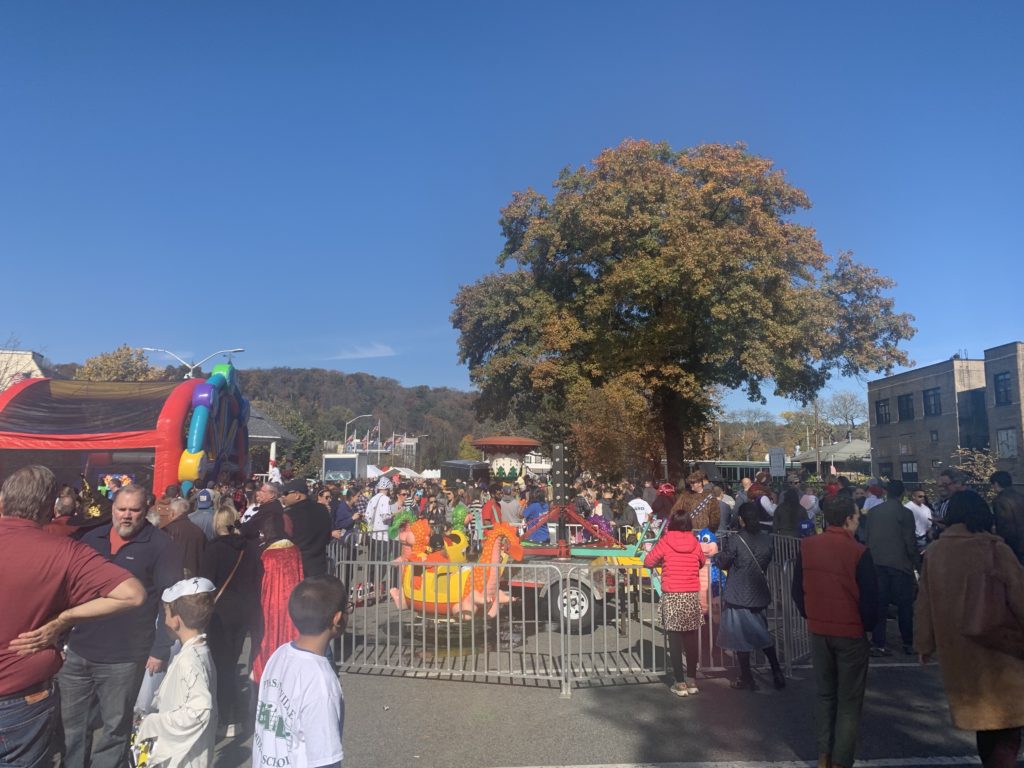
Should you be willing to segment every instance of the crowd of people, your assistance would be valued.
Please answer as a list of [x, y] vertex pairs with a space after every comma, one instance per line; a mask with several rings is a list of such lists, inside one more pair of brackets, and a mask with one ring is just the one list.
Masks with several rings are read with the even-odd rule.
[[[12, 594], [25, 595], [0, 616], [0, 716], [3, 764], [42, 765], [57, 750], [68, 766], [121, 766], [130, 754], [144, 754], [151, 765], [209, 766], [216, 736], [253, 735], [254, 764], [274, 764], [301, 749], [303, 762], [340, 763], [344, 705], [337, 676], [326, 656], [330, 641], [342, 632], [352, 606], [349, 588], [329, 572], [328, 546], [338, 539], [369, 547], [371, 558], [390, 559], [396, 554], [392, 523], [402, 516], [427, 519], [436, 529], [463, 528], [476, 543], [490, 525], [507, 522], [532, 542], [548, 542], [553, 489], [540, 479], [479, 485], [385, 476], [373, 481], [313, 484], [286, 472], [265, 481], [211, 483], [186, 493], [171, 485], [157, 498], [131, 483], [112, 490], [110, 502], [58, 485], [49, 469], [32, 465], [10, 474], [0, 492], [0, 577]], [[791, 596], [809, 624], [818, 697], [819, 765], [841, 768], [853, 762], [870, 656], [889, 656], [888, 607], [895, 606], [902, 653], [939, 661], [955, 726], [975, 732], [984, 766], [1015, 765], [1024, 717], [1024, 500], [1005, 471], [992, 475], [992, 507], [953, 470], [942, 471], [934, 506], [918, 488], [908, 494], [901, 481], [856, 483], [833, 476], [816, 493], [797, 476], [775, 486], [763, 473], [732, 488], [697, 470], [678, 483], [604, 484], [582, 479], [574, 485], [570, 508], [589, 525], [575, 534], [585, 539], [596, 529], [625, 541], [651, 522], [664, 527], [659, 540], [646, 554], [645, 566], [661, 568], [661, 613], [678, 697], [697, 695], [697, 636], [707, 614], [707, 570], [712, 560], [727, 573], [718, 643], [738, 660], [733, 689], [757, 690], [750, 657], [760, 651], [769, 660], [774, 687], [786, 686], [764, 612], [772, 599], [767, 573], [774, 552], [771, 533], [800, 538]], [[315, 723], [296, 720], [295, 700], [317, 695]]]

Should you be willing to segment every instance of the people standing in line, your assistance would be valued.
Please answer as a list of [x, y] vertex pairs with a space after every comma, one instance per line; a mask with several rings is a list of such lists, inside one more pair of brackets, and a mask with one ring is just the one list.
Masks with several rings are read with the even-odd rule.
[[950, 497], [955, 493], [966, 489], [964, 477], [958, 470], [947, 467], [940, 472], [936, 482], [939, 500], [934, 508], [934, 518], [937, 526], [933, 531], [933, 536], [937, 537], [943, 526], [942, 522], [945, 516]]
[[63, 636], [75, 625], [106, 618], [142, 607], [146, 598], [145, 586], [127, 570], [107, 561], [95, 550], [63, 536], [53, 536], [43, 531], [43, 524], [50, 520], [57, 495], [57, 481], [52, 471], [40, 465], [28, 465], [9, 474], [0, 491], [0, 581], [7, 597], [0, 615], [0, 697], [2, 713], [2, 737], [0, 741], [0, 765], [44, 766], [51, 763], [58, 732], [59, 701], [53, 679], [63, 663], [59, 647]]
[[668, 482], [660, 483], [657, 489], [657, 495], [652, 505], [652, 509], [656, 517], [662, 520], [667, 521], [671, 516], [676, 500], [676, 490], [674, 485]]
[[[940, 538], [929, 545], [924, 558], [915, 613], [916, 630], [915, 648], [923, 665], [937, 655], [953, 725], [959, 729], [976, 732], [976, 745], [984, 768], [1015, 768], [1021, 744], [1021, 728], [1024, 724], [1024, 572], [1015, 554], [999, 537], [990, 533], [994, 519], [985, 501], [973, 491], [958, 491], [949, 498], [944, 520], [946, 527]], [[1005, 586], [1006, 609], [1014, 624], [1005, 634], [1014, 644], [1001, 651], [984, 645], [965, 635], [963, 614], [969, 600], [978, 598], [967, 589], [987, 574]]]
[[778, 535], [793, 537], [800, 536], [800, 523], [807, 519], [806, 511], [800, 503], [800, 496], [798, 488], [790, 486], [783, 493], [781, 502], [777, 507], [771, 522], [771, 532]]
[[188, 514], [189, 504], [184, 499], [176, 498], [169, 503], [167, 516], [161, 530], [172, 539], [181, 552], [183, 569], [183, 575], [187, 578], [199, 575], [201, 561], [208, 542], [204, 532], [189, 519]]
[[202, 530], [208, 540], [212, 540], [215, 536], [212, 523], [213, 515], [219, 501], [219, 495], [211, 488], [199, 490], [195, 497], [195, 510], [189, 514], [189, 519]]
[[902, 480], [891, 480], [886, 488], [887, 500], [872, 509], [866, 525], [866, 541], [877, 573], [880, 611], [878, 621], [872, 632], [872, 656], [888, 656], [892, 653], [886, 646], [887, 610], [890, 603], [896, 604], [904, 654], [913, 655], [913, 610], [915, 573], [920, 567], [920, 556], [916, 540], [914, 514], [901, 503], [905, 489]]
[[260, 584], [262, 576], [259, 548], [255, 540], [243, 538], [235, 525], [235, 515], [223, 508], [214, 517], [214, 526], [217, 537], [206, 547], [199, 574], [218, 588], [214, 611], [207, 630], [208, 642], [215, 667], [217, 680], [216, 695], [220, 721], [228, 738], [235, 737], [240, 726], [246, 719], [248, 708], [242, 705], [238, 671], [238, 663], [247, 633], [257, 641], [260, 610]]
[[344, 698], [337, 673], [325, 656], [330, 642], [342, 634], [352, 608], [345, 584], [330, 575], [304, 579], [293, 591], [288, 601], [288, 613], [297, 630], [295, 641], [282, 644], [270, 658], [260, 683], [252, 746], [252, 766], [340, 766], [343, 760]]
[[389, 528], [392, 518], [392, 512], [390, 494], [393, 487], [390, 479], [382, 476], [378, 481], [376, 487], [376, 492], [370, 500], [367, 505], [365, 518], [370, 532], [370, 550], [369, 555], [371, 561], [380, 561], [392, 559], [389, 537]]
[[997, 471], [990, 476], [989, 481], [993, 490], [997, 494], [992, 503], [995, 522], [995, 531], [1014, 552], [1020, 562], [1024, 565], [1024, 494], [1013, 488], [1012, 476], [1007, 471]]
[[[669, 653], [675, 680], [670, 692], [680, 697], [696, 695], [699, 691], [696, 682], [696, 672], [699, 653], [699, 630], [705, 622], [699, 595], [700, 585], [700, 572], [706, 561], [705, 555], [693, 531], [693, 520], [690, 513], [681, 508], [673, 511], [665, 531], [644, 559], [645, 568], [661, 567], [661, 621], [669, 640]], [[684, 675], [683, 661], [684, 651], [686, 668]]]
[[878, 616], [878, 585], [871, 553], [853, 537], [859, 523], [859, 510], [848, 496], [839, 493], [822, 500], [823, 513], [827, 527], [822, 534], [801, 539], [799, 555], [795, 563], [791, 593], [799, 611], [806, 620], [811, 637], [811, 652], [817, 692], [816, 718], [819, 768], [850, 768], [854, 761], [870, 655], [866, 633], [876, 625]]
[[[117, 492], [112, 504], [112, 522], [87, 530], [81, 542], [91, 547], [103, 557], [135, 575], [146, 589], [147, 597], [142, 606], [118, 615], [75, 627], [70, 634], [65, 664], [59, 673], [60, 701], [65, 740], [64, 765], [70, 768], [120, 768], [125, 764], [132, 723], [133, 708], [144, 673], [160, 673], [169, 658], [172, 640], [164, 625], [156, 621], [162, 592], [182, 579], [181, 554], [170, 537], [145, 520], [148, 509], [145, 488], [127, 484]], [[92, 743], [91, 761], [85, 751], [92, 731], [94, 705], [98, 706], [101, 728]]]
[[734, 653], [739, 664], [739, 676], [730, 686], [738, 690], [758, 690], [751, 671], [751, 652], [762, 650], [771, 665], [774, 686], [778, 689], [785, 687], [786, 683], [768, 627], [765, 611], [772, 599], [767, 578], [767, 570], [773, 556], [772, 537], [763, 531], [760, 524], [760, 506], [749, 501], [736, 511], [741, 528], [737, 534], [724, 537], [717, 561], [720, 568], [728, 571], [723, 597], [724, 605], [718, 639], [719, 646]]
[[214, 663], [207, 643], [205, 631], [214, 609], [214, 584], [205, 578], [186, 578], [162, 592], [162, 618], [169, 631], [181, 644], [181, 650], [176, 654], [156, 695], [156, 711], [145, 716], [140, 723], [136, 736], [138, 742], [153, 740], [148, 764], [162, 768], [206, 768], [213, 765], [216, 736], [217, 712], [214, 696]]
[[[524, 529], [528, 531], [536, 525], [547, 512], [548, 508], [544, 492], [536, 488], [530, 495], [530, 502], [523, 511]], [[533, 543], [550, 543], [550, 532], [547, 525], [543, 524], [525, 538]]]
[[266, 663], [277, 648], [295, 638], [296, 632], [287, 611], [288, 600], [292, 591], [303, 578], [301, 554], [298, 547], [287, 537], [283, 524], [283, 517], [269, 516], [260, 520], [261, 564], [262, 575], [260, 590], [260, 622], [257, 633], [258, 637], [253, 639], [253, 662], [250, 677], [255, 683], [259, 683]]
[[[271, 482], [264, 482], [256, 492], [255, 499], [256, 504], [255, 508], [247, 509], [241, 518], [239, 526], [241, 534], [248, 539], [258, 540], [262, 518], [273, 516], [283, 518], [284, 509], [280, 501], [282, 485]], [[287, 531], [290, 521], [286, 521], [285, 530]]]
[[521, 509], [517, 500], [514, 496], [511, 485], [502, 485], [500, 501], [499, 501], [501, 517], [506, 523], [516, 529], [519, 529], [522, 524], [522, 518]]
[[686, 480], [686, 486], [680, 489], [673, 506], [672, 513], [680, 510], [689, 515], [691, 520], [692, 530], [697, 531], [709, 528], [713, 531], [718, 529], [720, 520], [720, 508], [718, 500], [710, 489], [705, 489], [704, 485], [707, 478], [707, 474], [700, 470], [690, 473]]
[[291, 522], [291, 533], [289, 537], [300, 550], [304, 577], [324, 575], [327, 571], [327, 547], [332, 537], [333, 521], [327, 507], [310, 498], [308, 487], [304, 479], [295, 478], [284, 485], [281, 500], [284, 507], [284, 517]]
[[923, 551], [928, 541], [928, 536], [932, 526], [933, 511], [929, 505], [925, 492], [919, 489], [912, 492], [909, 499], [904, 506], [911, 511], [914, 517], [915, 527], [915, 539], [919, 552]]

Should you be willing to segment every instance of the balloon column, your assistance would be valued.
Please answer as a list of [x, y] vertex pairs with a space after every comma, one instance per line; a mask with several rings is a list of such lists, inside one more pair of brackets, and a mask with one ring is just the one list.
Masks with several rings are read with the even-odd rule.
[[214, 365], [209, 378], [196, 386], [192, 393], [192, 408], [185, 447], [179, 462], [178, 477], [184, 495], [199, 480], [217, 479], [223, 469], [236, 469], [244, 475], [248, 474], [248, 431], [249, 403], [241, 394], [237, 384], [235, 368], [229, 363]]

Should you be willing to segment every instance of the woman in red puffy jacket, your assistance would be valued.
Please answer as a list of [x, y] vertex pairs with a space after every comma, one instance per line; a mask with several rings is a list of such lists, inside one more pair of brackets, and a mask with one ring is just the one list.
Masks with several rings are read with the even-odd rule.
[[[673, 694], [682, 697], [698, 694], [695, 675], [698, 657], [698, 632], [704, 621], [699, 598], [700, 583], [699, 572], [705, 561], [705, 555], [692, 530], [692, 515], [681, 508], [673, 511], [662, 536], [645, 558], [644, 565], [649, 568], [662, 565], [661, 580], [662, 585], [661, 604], [662, 623], [668, 635], [670, 657], [676, 682], [671, 689]], [[682, 658], [684, 649], [686, 658], [686, 675], [683, 674]]]

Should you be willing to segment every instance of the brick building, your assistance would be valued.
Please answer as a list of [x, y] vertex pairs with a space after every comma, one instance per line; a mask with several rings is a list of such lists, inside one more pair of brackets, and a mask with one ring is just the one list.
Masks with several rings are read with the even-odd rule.
[[988, 449], [996, 456], [999, 468], [1008, 470], [1018, 482], [1024, 478], [1024, 466], [1021, 462], [1021, 439], [1022, 419], [1020, 385], [1024, 371], [1024, 344], [1015, 342], [986, 350], [983, 359], [962, 359], [958, 357], [870, 382], [868, 386], [868, 404], [871, 427], [872, 470], [875, 475], [912, 482], [923, 482], [934, 478], [940, 470], [950, 464], [950, 457], [957, 448]]

